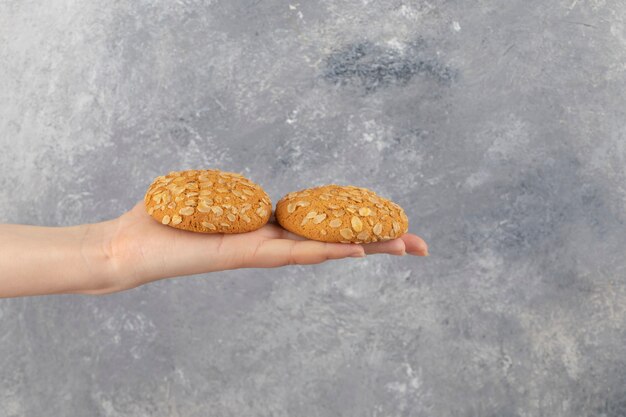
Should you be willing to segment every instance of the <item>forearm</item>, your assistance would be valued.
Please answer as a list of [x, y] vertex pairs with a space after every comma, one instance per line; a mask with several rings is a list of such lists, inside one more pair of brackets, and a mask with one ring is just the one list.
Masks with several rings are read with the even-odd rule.
[[113, 265], [106, 247], [109, 236], [113, 229], [111, 221], [94, 224], [71, 227], [43, 227], [23, 225], [0, 225], [0, 297], [6, 297], [66, 293], [89, 293], [94, 294], [114, 291], [117, 277], [113, 272]]

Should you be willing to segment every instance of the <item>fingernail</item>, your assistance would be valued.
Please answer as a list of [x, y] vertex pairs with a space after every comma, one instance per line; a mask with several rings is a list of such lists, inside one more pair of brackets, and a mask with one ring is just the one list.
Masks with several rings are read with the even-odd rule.
[[350, 257], [357, 258], [361, 258], [366, 256], [367, 255], [363, 252], [357, 252], [350, 255]]
[[425, 256], [429, 256], [429, 254], [428, 249], [426, 249], [424, 257]]

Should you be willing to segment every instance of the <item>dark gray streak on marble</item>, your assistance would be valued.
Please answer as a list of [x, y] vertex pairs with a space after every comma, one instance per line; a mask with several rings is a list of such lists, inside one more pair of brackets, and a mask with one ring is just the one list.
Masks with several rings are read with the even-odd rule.
[[330, 82], [342, 85], [350, 83], [360, 84], [367, 94], [373, 92], [380, 88], [390, 85], [397, 85], [401, 86], [411, 81], [415, 76], [420, 75], [433, 80], [443, 86], [449, 85], [458, 75], [456, 71], [438, 61], [428, 49], [425, 41], [421, 40], [409, 41], [402, 46], [402, 50], [380, 46], [368, 41], [364, 41], [347, 45], [329, 55], [326, 60], [326, 67], [323, 74], [324, 79]]

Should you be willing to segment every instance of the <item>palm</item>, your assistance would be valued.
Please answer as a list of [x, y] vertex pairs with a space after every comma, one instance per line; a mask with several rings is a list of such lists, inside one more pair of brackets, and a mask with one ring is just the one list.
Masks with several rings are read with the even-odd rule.
[[406, 252], [422, 255], [426, 255], [426, 243], [415, 235], [407, 234], [398, 239], [364, 245], [324, 243], [305, 239], [290, 233], [272, 222], [253, 232], [238, 234], [209, 234], [193, 233], [161, 225], [149, 216], [141, 201], [130, 211], [120, 217], [117, 231], [111, 242], [112, 249], [121, 261], [131, 263], [134, 277], [137, 281], [137, 285], [154, 279], [245, 267], [277, 267], [292, 264], [315, 264], [328, 260], [375, 253], [384, 253], [400, 255]]

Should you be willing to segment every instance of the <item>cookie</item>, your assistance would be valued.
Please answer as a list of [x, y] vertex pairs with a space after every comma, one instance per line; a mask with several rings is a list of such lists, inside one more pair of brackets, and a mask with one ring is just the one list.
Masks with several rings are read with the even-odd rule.
[[367, 243], [397, 238], [408, 231], [408, 219], [404, 211], [399, 205], [379, 196], [371, 190], [353, 186], [341, 186], [332, 184], [290, 193], [285, 196], [277, 203], [276, 212], [276, 219], [281, 226], [291, 232], [310, 239], [327, 242], [358, 243]]
[[157, 177], [148, 189], [144, 199], [146, 209], [149, 215], [162, 224], [179, 229], [204, 233], [241, 233], [253, 231], [265, 225], [271, 216], [272, 206], [270, 198], [261, 187], [239, 174], [214, 170], [186, 170], [188, 171], [172, 172], [164, 176]]

